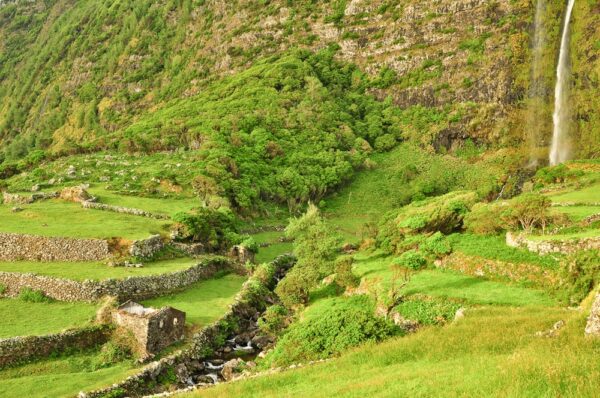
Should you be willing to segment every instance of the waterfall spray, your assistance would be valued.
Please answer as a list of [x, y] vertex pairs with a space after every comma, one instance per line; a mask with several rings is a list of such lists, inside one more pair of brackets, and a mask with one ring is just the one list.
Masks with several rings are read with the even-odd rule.
[[549, 160], [551, 165], [555, 165], [568, 160], [570, 150], [568, 141], [569, 133], [570, 113], [568, 101], [570, 78], [569, 51], [569, 25], [575, 0], [569, 0], [565, 17], [562, 33], [557, 71], [557, 78], [555, 90], [555, 106], [553, 116], [553, 133], [552, 142]]

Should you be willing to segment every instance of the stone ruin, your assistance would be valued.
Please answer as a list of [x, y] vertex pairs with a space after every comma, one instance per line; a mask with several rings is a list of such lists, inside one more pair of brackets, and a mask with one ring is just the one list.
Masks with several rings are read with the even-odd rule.
[[113, 322], [118, 326], [130, 331], [134, 336], [138, 346], [138, 352], [143, 360], [151, 358], [163, 349], [176, 342], [184, 339], [185, 335], [184, 327], [185, 325], [186, 313], [171, 307], [164, 307], [160, 309], [148, 308], [138, 303], [131, 301], [127, 301], [116, 309], [113, 313]]

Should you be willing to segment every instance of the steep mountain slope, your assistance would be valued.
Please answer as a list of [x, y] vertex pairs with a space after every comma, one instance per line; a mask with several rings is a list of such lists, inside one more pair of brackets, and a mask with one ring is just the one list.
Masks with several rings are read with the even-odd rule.
[[[401, 2], [396, 0], [382, 1], [233, 1], [176, 0], [155, 2], [146, 0], [102, 1], [47, 0], [6, 2], [0, 9], [0, 142], [7, 160], [20, 159], [33, 148], [47, 149], [51, 153], [81, 152], [81, 146], [107, 134], [120, 131], [141, 115], [153, 111], [172, 99], [191, 97], [203, 91], [209, 81], [246, 69], [258, 59], [297, 47], [317, 49], [336, 43], [341, 47], [337, 58], [355, 63], [374, 78], [372, 92], [381, 98], [391, 95], [395, 103], [404, 109], [413, 106], [461, 108], [458, 123], [414, 132], [411, 138], [440, 150], [455, 148], [469, 136], [477, 142], [511, 145], [525, 141], [526, 98], [531, 56], [529, 48], [534, 6], [529, 1], [439, 0]], [[586, 33], [597, 29], [599, 15], [595, 4], [583, 1], [575, 9], [574, 37], [577, 47], [576, 55], [585, 55], [587, 62], [575, 65], [582, 68], [578, 88], [589, 93], [578, 105], [582, 129], [588, 128], [595, 116], [593, 91], [598, 88], [598, 46]], [[554, 60], [562, 2], [551, 0], [547, 12], [548, 30], [546, 59]], [[545, 70], [545, 78], [551, 87], [553, 61]], [[583, 154], [596, 154], [596, 145], [582, 146]], [[540, 140], [543, 145], [549, 135], [542, 133]], [[540, 121], [546, 132], [549, 121]]]

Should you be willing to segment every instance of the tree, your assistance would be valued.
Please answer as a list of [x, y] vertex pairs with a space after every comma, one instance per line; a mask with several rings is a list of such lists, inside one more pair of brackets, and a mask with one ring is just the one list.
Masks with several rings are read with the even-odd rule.
[[310, 289], [316, 286], [322, 278], [334, 272], [335, 266], [335, 261], [341, 241], [340, 237], [328, 226], [315, 205], [310, 203], [306, 212], [303, 216], [291, 220], [286, 230], [286, 236], [294, 240], [294, 255], [298, 258], [295, 266], [281, 282], [277, 287], [276, 292], [287, 307], [307, 303]]
[[209, 207], [210, 199], [214, 196], [219, 195], [220, 189], [218, 185], [213, 178], [202, 175], [199, 175], [194, 178], [192, 182], [192, 186], [194, 190], [200, 199], [204, 207]]
[[511, 226], [515, 229], [519, 227], [527, 232], [530, 232], [537, 226], [542, 228], [543, 233], [545, 233], [545, 229], [551, 218], [548, 210], [551, 204], [550, 199], [538, 193], [526, 193], [512, 200], [509, 208], [504, 212], [503, 219]]

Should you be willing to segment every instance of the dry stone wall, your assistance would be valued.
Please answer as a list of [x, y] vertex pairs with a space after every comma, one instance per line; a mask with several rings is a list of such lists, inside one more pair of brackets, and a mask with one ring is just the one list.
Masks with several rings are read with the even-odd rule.
[[16, 261], [20, 260], [39, 261], [99, 261], [108, 258], [110, 254], [108, 241], [100, 239], [86, 239], [55, 237], [47, 237], [23, 234], [7, 233], [0, 233], [0, 260], [5, 261]]
[[600, 249], [600, 237], [593, 237], [577, 239], [559, 240], [532, 240], [522, 235], [515, 235], [509, 232], [506, 236], [506, 245], [513, 247], [521, 247], [533, 252], [543, 255], [554, 253], [571, 254], [580, 251]]
[[179, 290], [196, 282], [212, 277], [215, 273], [230, 268], [230, 263], [226, 258], [215, 257], [201, 262], [185, 270], [158, 275], [133, 277], [129, 277], [125, 279], [109, 279], [101, 281], [78, 281], [29, 273], [7, 272], [0, 272], [0, 284], [6, 288], [4, 295], [16, 297], [23, 288], [29, 288], [42, 291], [47, 296], [56, 300], [65, 301], [96, 301], [105, 296], [115, 296], [119, 301], [132, 300], [141, 300], [155, 297]]
[[598, 293], [592, 306], [590, 314], [588, 318], [585, 330], [585, 334], [589, 336], [593, 336], [600, 337], [600, 293]]
[[93, 209], [116, 212], [119, 213], [145, 217], [157, 219], [169, 219], [169, 216], [165, 215], [148, 212], [140, 209], [130, 208], [120, 206], [112, 205], [89, 201], [82, 201], [81, 203], [82, 207], [86, 208]]
[[42, 336], [34, 336], [16, 337], [4, 339], [0, 339], [0, 369], [28, 361], [32, 359], [45, 357], [70, 350], [80, 350], [100, 345], [109, 340], [111, 330], [109, 326], [104, 325], [86, 328], [66, 331], [61, 333]]

